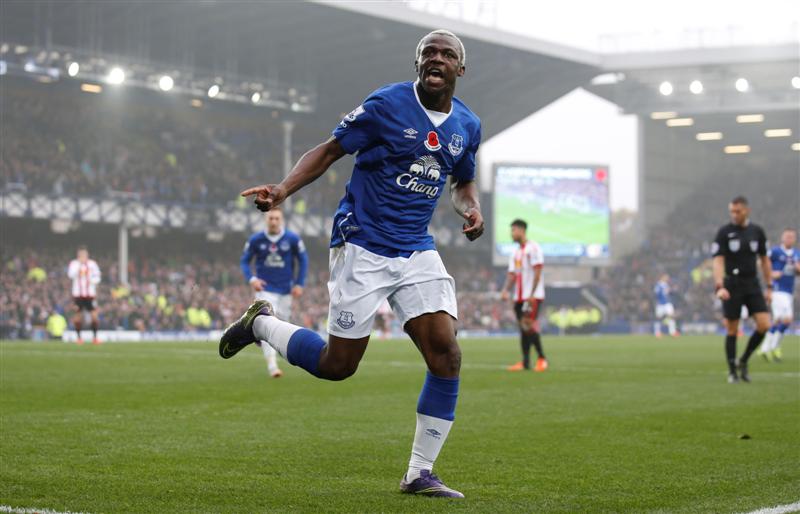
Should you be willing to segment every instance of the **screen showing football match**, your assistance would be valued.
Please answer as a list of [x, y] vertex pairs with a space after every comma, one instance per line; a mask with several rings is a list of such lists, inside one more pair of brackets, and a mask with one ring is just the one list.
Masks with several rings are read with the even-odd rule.
[[511, 238], [510, 225], [514, 219], [520, 218], [528, 224], [527, 237], [541, 244], [546, 259], [566, 261], [597, 261], [609, 258], [610, 211], [609, 206], [609, 171], [607, 166], [514, 165], [495, 166], [494, 233], [495, 260], [499, 263], [503, 261], [513, 252], [515, 245]]

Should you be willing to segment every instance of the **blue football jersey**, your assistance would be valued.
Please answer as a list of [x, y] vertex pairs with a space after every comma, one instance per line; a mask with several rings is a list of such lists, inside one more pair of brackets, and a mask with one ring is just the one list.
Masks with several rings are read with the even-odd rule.
[[451, 112], [447, 114], [428, 112], [419, 100], [414, 81], [388, 85], [374, 92], [359, 106], [344, 118], [333, 133], [344, 151], [351, 154], [357, 152], [354, 169], [334, 218], [331, 246], [338, 246], [347, 241], [379, 254], [392, 257], [403, 253], [436, 248], [428, 226], [439, 198], [446, 187], [447, 176], [452, 176], [461, 182], [475, 179], [475, 158], [481, 139], [480, 120], [458, 98], [453, 98]]
[[[267, 285], [264, 290], [280, 294], [289, 294], [294, 285], [304, 286], [308, 265], [308, 259], [304, 243], [298, 235], [285, 229], [282, 233], [272, 236], [263, 231], [253, 234], [246, 243], [240, 260], [240, 264], [245, 280], [249, 282], [253, 276], [250, 263], [255, 259], [255, 276], [265, 281]], [[295, 259], [298, 264], [298, 270], [295, 277]]]
[[782, 272], [781, 276], [773, 281], [773, 290], [793, 294], [795, 282], [796, 268], [796, 263], [800, 262], [800, 252], [797, 248], [786, 249], [781, 246], [776, 246], [770, 250], [769, 255], [772, 265], [773, 271], [778, 271]]
[[671, 303], [670, 294], [670, 288], [667, 282], [660, 281], [655, 284], [654, 291], [656, 297], [656, 301], [658, 305], [663, 305]]

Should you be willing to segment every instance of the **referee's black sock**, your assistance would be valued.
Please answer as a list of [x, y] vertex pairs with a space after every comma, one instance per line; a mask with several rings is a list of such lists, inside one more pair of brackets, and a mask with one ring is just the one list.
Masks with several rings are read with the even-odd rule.
[[726, 356], [730, 373], [735, 374], [736, 372], [736, 345], [737, 335], [727, 335], [725, 339], [725, 348]]
[[751, 336], [748, 342], [748, 344], [740, 360], [746, 364], [752, 354], [756, 350], [763, 340], [767, 332], [759, 332], [755, 331]]

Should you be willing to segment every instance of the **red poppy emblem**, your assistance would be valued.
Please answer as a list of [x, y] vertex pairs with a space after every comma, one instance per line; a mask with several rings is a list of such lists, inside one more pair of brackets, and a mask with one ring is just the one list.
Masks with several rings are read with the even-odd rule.
[[600, 182], [604, 182], [607, 180], [608, 176], [608, 171], [603, 168], [599, 168], [595, 170], [595, 179]]
[[432, 151], [438, 150], [442, 147], [439, 142], [438, 135], [435, 131], [429, 131], [427, 135], [427, 140], [425, 141], [425, 145], [428, 149]]

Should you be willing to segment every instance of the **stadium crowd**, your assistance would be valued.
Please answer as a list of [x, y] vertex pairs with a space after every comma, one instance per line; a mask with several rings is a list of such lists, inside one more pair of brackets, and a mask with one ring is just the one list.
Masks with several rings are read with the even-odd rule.
[[[668, 273], [671, 278], [674, 304], [682, 321], [707, 321], [721, 319], [719, 304], [715, 298], [711, 262], [711, 245], [718, 229], [728, 221], [727, 204], [735, 196], [745, 192], [750, 201], [753, 221], [763, 227], [772, 245], [776, 245], [782, 230], [788, 227], [797, 227], [798, 198], [793, 188], [780, 188], [775, 184], [797, 184], [797, 170], [775, 170], [770, 170], [775, 180], [765, 181], [762, 175], [741, 170], [735, 180], [736, 188], [722, 186], [734, 182], [709, 176], [708, 187], [701, 187], [682, 201], [662, 225], [653, 230], [640, 249], [622, 258], [604, 273], [597, 283], [609, 305], [610, 321], [633, 323], [652, 319], [654, 306], [653, 286], [661, 274]], [[735, 171], [728, 170], [729, 175]]]
[[[100, 96], [9, 78], [0, 105], [5, 118], [0, 168], [4, 189], [58, 195], [92, 195], [191, 204], [223, 204], [235, 208], [251, 208], [236, 194], [245, 187], [281, 177], [282, 134], [281, 118], [266, 111], [226, 106], [212, 109], [158, 104], [178, 100], [159, 97], [158, 101], [119, 96], [109, 102]], [[673, 298], [681, 321], [711, 321], [719, 318], [719, 308], [714, 299], [709, 250], [716, 229], [726, 221], [725, 207], [729, 199], [744, 192], [751, 200], [754, 218], [774, 241], [783, 227], [796, 226], [799, 209], [796, 190], [773, 185], [796, 182], [796, 170], [770, 170], [775, 180], [742, 170], [725, 170], [735, 181], [709, 176], [708, 187], [700, 187], [679, 204], [661, 226], [651, 230], [643, 246], [602, 271], [595, 284], [608, 306], [607, 323], [635, 324], [653, 319], [653, 285], [662, 273], [672, 276]], [[194, 330], [225, 327], [248, 302], [253, 294], [239, 276], [234, 257], [212, 259], [188, 252], [161, 257], [148, 254], [131, 259], [128, 286], [119, 285], [117, 263], [110, 252], [98, 256], [105, 276], [99, 299], [101, 322], [104, 329], [167, 330]], [[30, 248], [11, 248], [4, 243], [0, 279], [0, 337], [22, 337], [47, 324], [48, 317], [58, 312], [68, 318], [72, 308], [64, 271], [73, 251], [39, 253]], [[505, 270], [490, 266], [488, 237], [473, 245], [470, 259], [460, 255], [446, 262], [459, 290], [460, 326], [465, 329], [501, 330], [515, 327], [511, 308], [499, 300], [498, 288]], [[292, 214], [332, 214], [349, 173], [334, 169], [293, 199]], [[312, 268], [305, 295], [295, 303], [294, 321], [324, 330], [327, 314], [327, 264], [319, 259]], [[456, 227], [439, 238], [443, 247], [460, 234], [450, 208], [444, 200], [434, 214], [433, 227]], [[325, 136], [326, 128], [296, 125], [294, 156]], [[561, 306], [547, 304], [546, 318], [561, 310]], [[311, 258], [325, 258], [323, 249]], [[737, 190], [719, 185], [735, 183]]]
[[[110, 102], [95, 95], [27, 81], [20, 83], [10, 78], [0, 99], [0, 108], [4, 114], [3, 151], [0, 157], [0, 173], [3, 189], [59, 195], [114, 197], [198, 205], [211, 204], [236, 204], [238, 192], [254, 184], [279, 179], [282, 175], [283, 128], [277, 112], [241, 110], [237, 106], [215, 105], [213, 109], [173, 104], [179, 100], [148, 97], [147, 101], [121, 96]], [[346, 177], [334, 168], [320, 186], [310, 188], [297, 197], [301, 208], [310, 212], [329, 213], [333, 211]], [[325, 137], [326, 129], [313, 130], [297, 125], [294, 134], [295, 156], [307, 149], [309, 144]], [[174, 102], [166, 107], [159, 102]], [[131, 95], [144, 93], [126, 92]]]
[[[103, 281], [98, 289], [97, 305], [99, 310], [101, 329], [110, 330], [167, 331], [190, 331], [222, 328], [239, 316], [243, 307], [252, 300], [252, 291], [242, 278], [235, 258], [215, 258], [191, 253], [173, 254], [165, 257], [142, 253], [131, 258], [128, 268], [128, 286], [120, 285], [118, 264], [110, 252], [91, 254], [102, 270]], [[73, 310], [66, 268], [73, 255], [73, 251], [37, 252], [33, 249], [4, 245], [2, 249], [2, 271], [0, 275], [0, 338], [28, 338], [35, 334], [43, 334], [51, 316], [62, 316], [67, 324]], [[459, 287], [460, 329], [485, 330], [513, 329], [515, 321], [510, 306], [499, 300], [495, 284], [499, 283], [496, 270], [490, 267], [476, 269], [470, 264], [452, 269]], [[326, 327], [328, 311], [327, 264], [317, 258], [312, 261], [304, 295], [294, 302], [293, 321], [321, 331]]]

